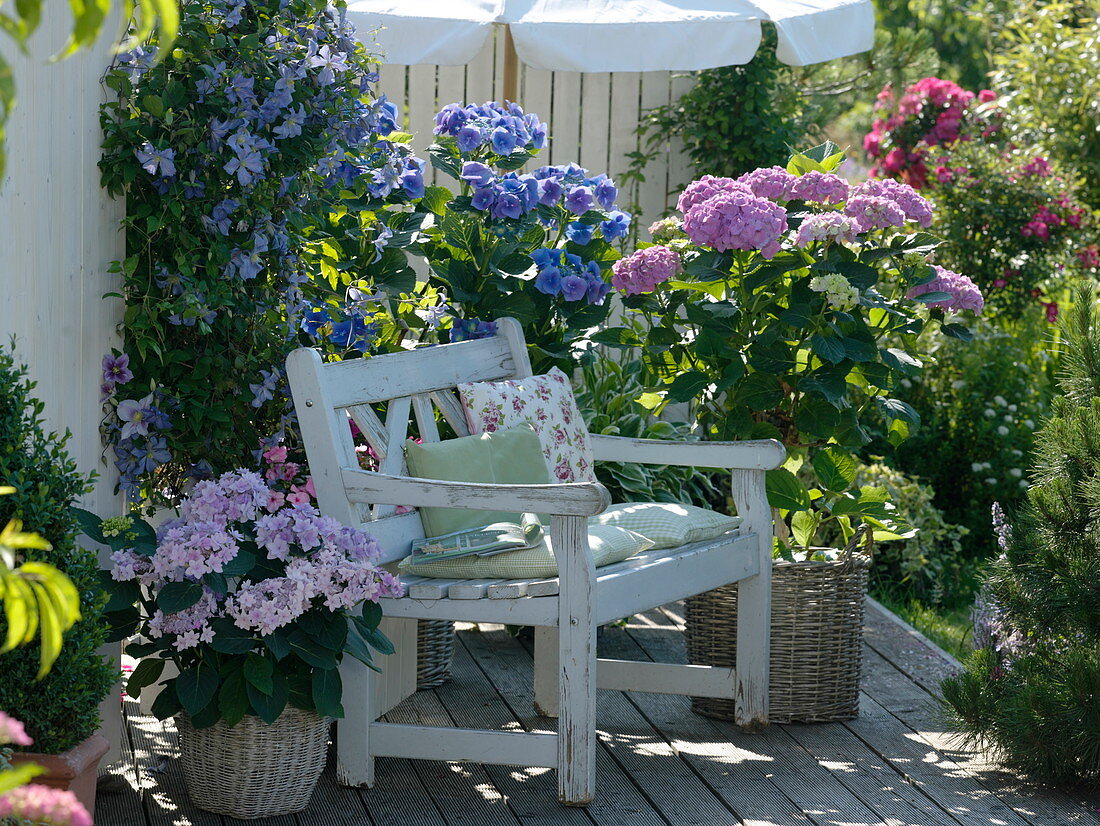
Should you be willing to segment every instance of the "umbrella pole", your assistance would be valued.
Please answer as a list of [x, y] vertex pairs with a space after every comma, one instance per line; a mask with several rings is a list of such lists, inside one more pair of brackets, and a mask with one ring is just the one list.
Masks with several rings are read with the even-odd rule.
[[503, 92], [503, 99], [508, 101], [517, 102], [518, 96], [518, 58], [512, 33], [509, 25], [505, 24], [504, 29]]

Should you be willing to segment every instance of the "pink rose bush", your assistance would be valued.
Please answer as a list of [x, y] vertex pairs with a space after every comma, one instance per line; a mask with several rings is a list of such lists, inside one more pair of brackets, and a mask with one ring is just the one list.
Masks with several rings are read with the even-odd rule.
[[[123, 635], [141, 634], [148, 641], [137, 644], [136, 654], [147, 657], [128, 679], [127, 691], [133, 696], [159, 679], [165, 659], [176, 663], [180, 676], [165, 681], [152, 709], [161, 719], [184, 710], [200, 728], [222, 720], [233, 726], [247, 713], [272, 723], [288, 704], [335, 718], [343, 715], [336, 669], [345, 653], [372, 665], [371, 649], [389, 654], [394, 649], [378, 629], [379, 599], [399, 594], [398, 579], [378, 566], [380, 547], [370, 535], [322, 514], [312, 502], [312, 484], [301, 481], [301, 466], [291, 462], [284, 447], [267, 448], [264, 473], [241, 469], [196, 484], [175, 517], [154, 529], [136, 519], [110, 520], [111, 530], [84, 519], [90, 535], [113, 546], [113, 625]], [[316, 676], [321, 670], [333, 675], [326, 679]]]
[[920, 190], [928, 180], [928, 165], [933, 162], [936, 176], [943, 167], [941, 156], [955, 142], [989, 138], [1000, 131], [1004, 113], [995, 105], [996, 94], [989, 90], [982, 90], [977, 95], [960, 87], [951, 81], [933, 77], [926, 77], [906, 88], [900, 99], [889, 83], [878, 95], [875, 105], [876, 118], [863, 143], [866, 152], [873, 162], [872, 175], [879, 177], [899, 178]]

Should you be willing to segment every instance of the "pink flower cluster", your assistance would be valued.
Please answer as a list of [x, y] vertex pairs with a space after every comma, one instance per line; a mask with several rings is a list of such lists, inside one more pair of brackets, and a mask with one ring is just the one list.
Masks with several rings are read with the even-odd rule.
[[[375, 565], [381, 551], [376, 539], [323, 514], [310, 503], [286, 504], [259, 474], [241, 469], [196, 485], [193, 495], [181, 505], [181, 518], [165, 523], [158, 531], [156, 552], [149, 558], [128, 549], [112, 554], [114, 579], [138, 581], [156, 595], [167, 582], [198, 581], [206, 574], [219, 573], [240, 554], [241, 543], [252, 537], [269, 560], [287, 562], [285, 575], [254, 581], [252, 573], [230, 583], [231, 593], [225, 596], [206, 586], [199, 601], [185, 610], [167, 614], [157, 609], [145, 624], [145, 634], [154, 639], [172, 634], [174, 647], [181, 652], [214, 640], [213, 620], [228, 616], [241, 628], [266, 634], [291, 622], [319, 604], [332, 611], [350, 608], [366, 599], [373, 600], [400, 592], [396, 578]], [[287, 465], [285, 455], [278, 451], [268, 458], [270, 464]], [[270, 478], [270, 485], [288, 481], [278, 471]]]
[[983, 90], [977, 95], [960, 87], [951, 81], [933, 77], [926, 77], [907, 88], [898, 101], [891, 86], [887, 84], [877, 97], [875, 108], [879, 115], [872, 124], [872, 129], [864, 138], [864, 149], [875, 162], [871, 174], [883, 177], [900, 177], [917, 188], [922, 188], [927, 180], [926, 154], [930, 147], [971, 139], [977, 135], [988, 137], [1000, 129], [1000, 113], [974, 105], [991, 103], [997, 97], [991, 90]]
[[933, 268], [937, 274], [936, 278], [925, 284], [911, 288], [907, 294], [910, 299], [932, 292], [942, 292], [950, 294], [952, 298], [928, 303], [929, 307], [940, 308], [950, 312], [960, 312], [964, 310], [970, 310], [977, 314], [984, 308], [984, 299], [978, 286], [969, 278], [934, 264]]
[[9, 818], [17, 822], [28, 822], [45, 826], [92, 826], [91, 816], [71, 791], [50, 788], [45, 786], [32, 784], [18, 787], [0, 795], [0, 819], [6, 822]]
[[26, 732], [22, 722], [1, 711], [0, 712], [0, 745], [4, 745], [11, 744], [21, 746], [27, 746], [32, 745], [33, 741]]
[[299, 482], [301, 465], [288, 459], [288, 448], [282, 444], [266, 449], [262, 454], [266, 468], [263, 476], [271, 483], [283, 483], [281, 489], [273, 488], [270, 494], [272, 499], [269, 509], [280, 507], [285, 503], [294, 504], [307, 504], [312, 502], [316, 497], [312, 476], [307, 476], [303, 482]]
[[771, 258], [780, 250], [782, 237], [787, 228], [787, 214], [784, 208], [769, 200], [757, 197], [741, 183], [719, 192], [706, 200], [695, 202], [686, 212], [684, 218], [684, 230], [693, 243], [720, 251], [735, 250], [759, 250], [763, 258]]
[[735, 189], [751, 192], [749, 188], [735, 179], [703, 175], [702, 177], [690, 183], [681, 194], [677, 203], [677, 207], [681, 213], [686, 214], [691, 208], [708, 200], [719, 194]]
[[781, 167], [773, 166], [753, 170], [740, 176], [736, 181], [749, 188], [753, 195], [775, 201], [786, 201], [792, 198], [792, 191], [799, 178]]
[[894, 201], [908, 220], [915, 222], [923, 228], [931, 227], [934, 213], [933, 205], [910, 185], [890, 179], [883, 180], [869, 180], [852, 189], [852, 195], [863, 195], [886, 198]]
[[1063, 215], [1055, 211], [1045, 204], [1039, 207], [1028, 223], [1023, 226], [1020, 231], [1021, 235], [1025, 237], [1033, 237], [1043, 241], [1049, 240], [1053, 230], [1057, 230], [1064, 226], [1076, 229], [1081, 226], [1085, 210], [1072, 204], [1064, 194], [1055, 204], [1065, 211]]
[[147, 635], [153, 639], [158, 639], [166, 634], [177, 635], [173, 645], [177, 650], [182, 651], [213, 640], [214, 633], [208, 622], [221, 615], [218, 595], [205, 586], [203, 596], [196, 604], [182, 611], [166, 615], [158, 609], [147, 623]]
[[678, 254], [668, 247], [659, 245], [638, 250], [628, 257], [615, 262], [613, 266], [612, 286], [627, 295], [632, 295], [653, 292], [659, 284], [670, 279], [681, 271], [681, 262]]

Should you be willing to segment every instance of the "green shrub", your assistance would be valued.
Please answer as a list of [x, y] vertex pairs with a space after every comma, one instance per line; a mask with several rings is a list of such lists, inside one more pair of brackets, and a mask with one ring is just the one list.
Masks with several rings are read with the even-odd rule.
[[990, 567], [974, 632], [983, 647], [968, 660], [964, 673], [945, 682], [942, 691], [955, 728], [973, 742], [990, 748], [1009, 764], [1047, 781], [1100, 784], [1100, 540], [1095, 517], [1100, 508], [1100, 314], [1092, 290], [1079, 289], [1065, 324], [1064, 373], [1059, 383], [1063, 395], [1053, 400], [1052, 414], [1038, 433], [1027, 498], [1008, 525], [996, 514], [1001, 555]]
[[[90, 491], [91, 479], [81, 473], [65, 449], [69, 434], [63, 436], [44, 430], [43, 404], [31, 395], [35, 385], [27, 379], [26, 368], [17, 364], [11, 351], [0, 350], [0, 479], [17, 492], [0, 498], [0, 526], [13, 517], [22, 519], [26, 529], [42, 534], [53, 546], [48, 550], [26, 549], [23, 558], [52, 564], [68, 575], [80, 593], [83, 618], [66, 634], [61, 652], [50, 673], [38, 682], [35, 678], [39, 668], [39, 652], [33, 647], [16, 650], [4, 656], [0, 693], [0, 709], [25, 722], [36, 751], [57, 753], [76, 745], [96, 731], [99, 725], [99, 705], [117, 679], [112, 665], [96, 652], [105, 642], [106, 628], [102, 613], [107, 594], [100, 588], [96, 553], [76, 545], [77, 526], [71, 508], [77, 498]], [[6, 633], [6, 622], [0, 618], [0, 634]]]
[[933, 488], [916, 478], [880, 462], [861, 466], [857, 472], [855, 484], [886, 488], [891, 502], [896, 506], [899, 520], [918, 532], [912, 538], [883, 542], [876, 545], [872, 579], [873, 587], [880, 590], [899, 586], [910, 594], [932, 604], [954, 603], [960, 595], [968, 600], [972, 594], [972, 578], [965, 575], [962, 559], [963, 541], [969, 532], [966, 527], [948, 522], [943, 513], [935, 504]]
[[928, 334], [928, 348], [936, 360], [918, 377], [911, 378], [901, 396], [919, 412], [921, 425], [909, 440], [897, 448], [895, 465], [906, 473], [926, 481], [936, 493], [934, 501], [948, 522], [965, 526], [969, 532], [962, 540], [966, 557], [986, 558], [996, 550], [988, 514], [994, 501], [1011, 508], [1026, 492], [1025, 467], [1033, 445], [1034, 435], [1052, 393], [1056, 362], [1047, 348], [1053, 328], [1043, 320], [1033, 319], [1010, 330], [1000, 329], [986, 320], [975, 327], [975, 339], [965, 345], [935, 333]]
[[1066, 166], [1075, 169], [1086, 182], [1081, 196], [1094, 208], [1100, 208], [1100, 15], [1094, 2], [1073, 3], [1020, 3], [1003, 36], [1003, 48], [994, 60], [993, 84], [1012, 117], [1011, 130], [1022, 144], [1041, 144]]

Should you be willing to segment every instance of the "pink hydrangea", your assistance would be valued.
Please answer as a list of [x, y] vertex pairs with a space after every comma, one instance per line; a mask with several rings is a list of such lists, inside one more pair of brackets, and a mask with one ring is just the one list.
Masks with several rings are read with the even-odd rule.
[[858, 232], [866, 232], [876, 229], [904, 226], [906, 219], [905, 214], [895, 201], [887, 197], [864, 195], [856, 195], [849, 199], [843, 212], [851, 218]]
[[46, 826], [92, 826], [92, 818], [73, 793], [67, 790], [61, 790], [35, 784], [17, 787], [0, 796], [0, 821], [9, 818], [18, 821], [25, 821]]
[[776, 166], [764, 168], [759, 168], [744, 174], [735, 180], [747, 186], [757, 197], [780, 201], [786, 201], [792, 199], [792, 189], [800, 179], [783, 168]]
[[812, 214], [806, 217], [799, 226], [794, 242], [797, 247], [805, 247], [814, 242], [827, 241], [854, 241], [857, 234], [855, 223], [849, 216], [836, 212], [829, 212], [818, 214]]
[[746, 188], [726, 191], [693, 206], [685, 213], [684, 230], [693, 243], [722, 251], [734, 249], [759, 251], [764, 258], [771, 258], [780, 250], [782, 237], [787, 228], [786, 210], [772, 201], [754, 196]]
[[741, 191], [751, 194], [751, 190], [745, 185], [734, 179], [705, 175], [688, 185], [678, 199], [677, 206], [680, 212], [686, 214], [693, 207], [721, 193], [732, 191]]
[[173, 646], [180, 651], [195, 647], [201, 643], [208, 643], [212, 641], [214, 633], [209, 623], [220, 615], [221, 608], [217, 594], [204, 586], [203, 597], [194, 605], [177, 613], [165, 614], [158, 609], [148, 623], [148, 637], [156, 639], [167, 634], [177, 636]]
[[659, 284], [671, 278], [681, 271], [681, 263], [678, 254], [673, 250], [664, 246], [654, 246], [638, 250], [630, 256], [615, 262], [613, 266], [612, 286], [627, 295], [631, 295], [653, 292]]
[[970, 310], [977, 314], [981, 312], [984, 306], [984, 299], [978, 286], [969, 278], [934, 264], [933, 268], [937, 274], [935, 279], [925, 284], [912, 287], [906, 295], [911, 299], [930, 292], [943, 292], [951, 295], [951, 299], [929, 302], [928, 307], [940, 308], [950, 312], [960, 312], [964, 310]]
[[32, 745], [33, 741], [26, 732], [22, 722], [1, 711], [0, 712], [0, 745], [11, 744], [21, 746], [27, 746]]
[[916, 222], [925, 229], [931, 226], [934, 214], [932, 203], [922, 196], [911, 186], [905, 183], [891, 179], [879, 180], [871, 179], [854, 188], [851, 195], [856, 196], [864, 195], [887, 198], [895, 202], [908, 220]]
[[795, 179], [789, 191], [791, 199], [828, 204], [839, 204], [847, 199], [849, 192], [849, 185], [846, 180], [835, 174], [812, 170]]

